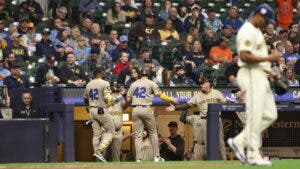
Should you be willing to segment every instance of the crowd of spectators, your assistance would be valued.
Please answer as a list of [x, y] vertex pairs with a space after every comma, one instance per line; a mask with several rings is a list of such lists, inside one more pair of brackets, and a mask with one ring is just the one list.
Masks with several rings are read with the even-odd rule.
[[[31, 86], [58, 85], [83, 87], [91, 78], [94, 69], [99, 66], [104, 66], [107, 70], [108, 80], [127, 87], [138, 78], [137, 74], [142, 67], [148, 68], [151, 72], [152, 79], [161, 86], [197, 86], [199, 77], [204, 76], [213, 80], [217, 85], [236, 86], [235, 76], [238, 70], [237, 62], [238, 58], [235, 42], [238, 30], [247, 19], [239, 14], [238, 1], [228, 1], [229, 6], [228, 10], [220, 15], [219, 10], [214, 7], [203, 9], [203, 1], [190, 0], [176, 1], [166, 0], [161, 2], [159, 6], [154, 4], [158, 0], [144, 0], [140, 6], [133, 0], [119, 0], [112, 2], [110, 7], [103, 7], [102, 1], [92, 0], [80, 0], [77, 6], [77, 12], [67, 4], [50, 1], [53, 8], [51, 16], [46, 15], [37, 1], [33, 0], [24, 0], [17, 4], [13, 1], [6, 0], [0, 0], [0, 83], [9, 88], [27, 88]], [[263, 32], [270, 51], [280, 51], [283, 55], [279, 63], [274, 63], [273, 68], [288, 78], [290, 86], [299, 86], [298, 78], [300, 74], [299, 52], [300, 28], [299, 21], [300, 3], [294, 0], [276, 0], [277, 25], [269, 24]], [[103, 16], [100, 20], [98, 16]]]

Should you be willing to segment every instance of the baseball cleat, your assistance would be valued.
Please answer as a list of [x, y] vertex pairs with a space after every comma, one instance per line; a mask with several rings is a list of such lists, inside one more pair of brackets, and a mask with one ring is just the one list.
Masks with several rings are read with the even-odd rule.
[[227, 143], [232, 150], [234, 150], [234, 152], [236, 156], [242, 163], [246, 163], [247, 160], [245, 154], [244, 149], [234, 142], [233, 138], [229, 138], [227, 141]]
[[93, 154], [96, 158], [102, 162], [107, 162], [103, 155], [101, 154], [95, 154], [97, 153]]
[[137, 160], [135, 161], [139, 163], [142, 161], [139, 159]]
[[154, 158], [154, 162], [164, 162], [165, 161], [164, 158], [160, 157], [161, 156], [157, 156]]
[[256, 166], [272, 166], [272, 162], [268, 160], [265, 160], [261, 158], [256, 158], [258, 159], [248, 159], [246, 163], [247, 165]]

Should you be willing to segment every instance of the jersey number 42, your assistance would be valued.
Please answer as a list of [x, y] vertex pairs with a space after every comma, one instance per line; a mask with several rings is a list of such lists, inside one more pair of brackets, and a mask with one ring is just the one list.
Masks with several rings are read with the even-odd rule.
[[146, 88], [144, 87], [138, 87], [134, 90], [133, 95], [134, 96], [137, 98], [145, 98]]
[[98, 89], [90, 89], [89, 94], [89, 96], [91, 100], [95, 100], [99, 99], [99, 93]]

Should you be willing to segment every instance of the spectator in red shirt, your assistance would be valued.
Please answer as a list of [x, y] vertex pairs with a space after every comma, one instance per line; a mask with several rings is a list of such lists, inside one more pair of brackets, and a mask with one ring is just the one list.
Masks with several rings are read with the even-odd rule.
[[128, 68], [129, 64], [128, 63], [129, 54], [124, 52], [121, 52], [120, 54], [119, 61], [117, 62], [113, 71], [114, 74], [118, 74], [123, 70], [127, 68]]

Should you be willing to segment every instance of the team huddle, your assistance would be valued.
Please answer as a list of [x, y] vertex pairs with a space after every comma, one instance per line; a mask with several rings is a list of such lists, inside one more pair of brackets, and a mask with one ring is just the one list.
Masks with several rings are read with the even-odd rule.
[[[213, 88], [209, 80], [205, 78], [199, 79], [200, 87], [200, 92], [185, 103], [179, 104], [177, 100], [162, 93], [157, 84], [148, 78], [150, 74], [149, 70], [143, 68], [140, 73], [140, 79], [132, 83], [129, 88], [127, 94], [123, 91], [113, 93], [108, 82], [104, 80], [105, 76], [105, 69], [99, 67], [94, 73], [94, 79], [87, 84], [84, 98], [89, 105], [89, 113], [92, 124], [93, 132], [93, 140], [94, 156], [99, 160], [105, 162], [104, 154], [107, 147], [111, 144], [112, 150], [112, 161], [120, 161], [120, 155], [122, 140], [122, 111], [131, 103], [132, 108], [132, 117], [135, 135], [135, 158], [137, 162], [144, 161], [142, 149], [144, 134], [144, 130], [148, 132], [153, 152], [152, 160], [155, 162], [161, 162], [165, 160], [159, 155], [159, 144], [155, 118], [153, 110], [151, 107], [153, 94], [164, 100], [172, 104], [165, 109], [169, 112], [176, 110], [185, 110], [194, 107], [198, 107], [199, 115], [187, 115], [186, 111], [181, 114], [180, 121], [193, 127], [194, 140], [192, 160], [202, 160], [206, 158], [206, 121], [208, 104], [213, 103], [226, 102], [226, 100], [220, 91]], [[273, 22], [274, 14], [273, 9], [264, 3], [256, 8], [248, 22], [245, 23], [238, 32], [237, 41], [238, 52], [240, 57], [239, 63], [240, 69], [237, 76], [239, 86], [241, 91], [245, 97], [244, 101], [246, 105], [246, 117], [244, 130], [239, 135], [234, 138], [230, 138], [227, 142], [229, 147], [233, 149], [237, 158], [246, 165], [259, 165], [268, 166], [272, 163], [260, 154], [261, 142], [261, 133], [273, 123], [277, 117], [277, 110], [268, 79], [268, 77], [276, 77], [276, 74], [272, 72], [271, 63], [278, 60], [280, 56], [277, 52], [268, 55], [268, 50], [262, 33], [260, 29], [269, 22]], [[225, 146], [223, 135], [222, 123], [221, 122], [219, 139], [220, 145], [220, 159], [226, 159]]]

